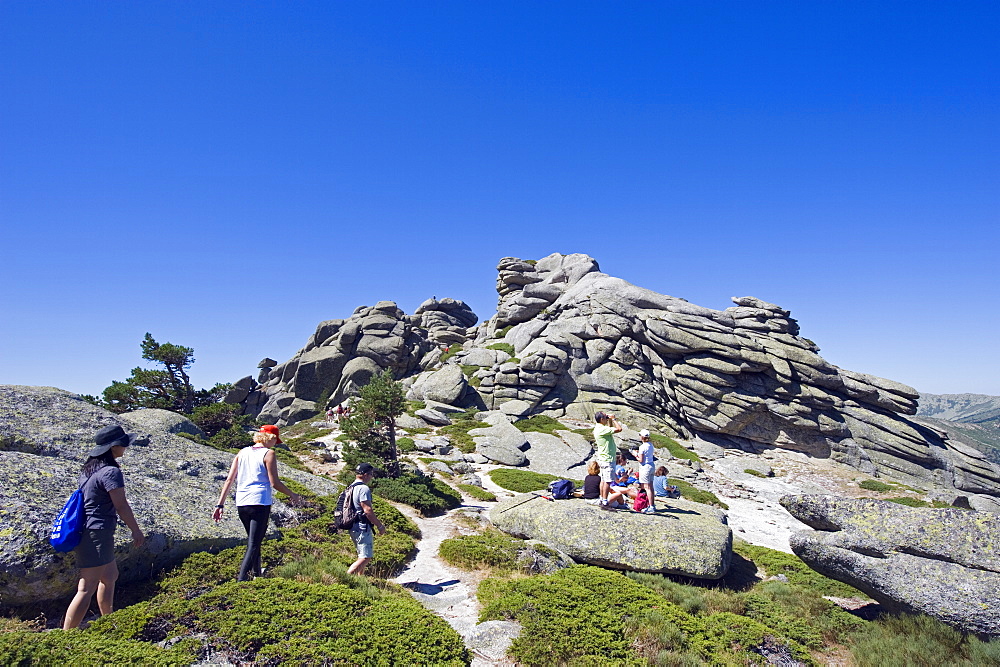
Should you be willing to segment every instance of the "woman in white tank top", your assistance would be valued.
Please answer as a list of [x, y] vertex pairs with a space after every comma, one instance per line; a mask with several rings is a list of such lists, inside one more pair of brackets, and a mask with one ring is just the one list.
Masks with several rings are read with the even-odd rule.
[[254, 435], [254, 444], [240, 450], [233, 462], [227, 478], [223, 486], [218, 503], [213, 513], [214, 521], [221, 521], [225, 500], [234, 481], [236, 485], [236, 504], [239, 517], [248, 535], [247, 549], [237, 577], [237, 581], [244, 581], [261, 574], [260, 559], [260, 548], [267, 529], [272, 502], [272, 488], [288, 495], [291, 504], [299, 503], [299, 496], [286, 487], [278, 478], [275, 455], [271, 448], [280, 442], [278, 427], [266, 424]]

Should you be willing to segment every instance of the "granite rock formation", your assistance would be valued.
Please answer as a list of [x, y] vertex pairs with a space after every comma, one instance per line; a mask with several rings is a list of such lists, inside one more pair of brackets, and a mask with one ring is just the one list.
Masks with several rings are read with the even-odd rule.
[[515, 537], [538, 540], [565, 553], [577, 561], [614, 569], [643, 572], [677, 574], [702, 579], [719, 579], [728, 572], [732, 551], [732, 535], [721, 510], [682, 500], [671, 500], [668, 509], [652, 514], [605, 511], [580, 499], [549, 501], [526, 493], [499, 503], [488, 516], [495, 527]]
[[[475, 342], [455, 358], [462, 364], [481, 366], [471, 376], [486, 407], [519, 417], [537, 413], [590, 419], [597, 409], [617, 410], [633, 427], [648, 426], [685, 439], [695, 437], [752, 452], [775, 446], [842, 461], [866, 473], [937, 485], [969, 494], [1000, 495], [1000, 469], [978, 451], [950, 439], [944, 432], [906, 418], [916, 413], [918, 392], [900, 383], [839, 368], [819, 357], [817, 345], [799, 335], [799, 326], [787, 310], [753, 297], [732, 298], [735, 306], [722, 311], [697, 306], [679, 298], [662, 295], [602, 273], [590, 256], [553, 254], [534, 263], [506, 257], [498, 265], [498, 315], [478, 327]], [[480, 365], [481, 351], [499, 343], [513, 347], [514, 357]]]
[[[148, 539], [140, 550], [132, 549], [128, 530], [117, 530], [116, 548], [122, 583], [143, 579], [197, 551], [228, 548], [245, 542], [245, 533], [232, 506], [218, 525], [211, 518], [211, 511], [234, 455], [196, 443], [176, 433], [193, 433], [198, 427], [181, 416], [164, 410], [143, 410], [117, 415], [87, 403], [75, 394], [48, 387], [0, 386], [0, 475], [4, 480], [0, 493], [0, 607], [59, 599], [72, 593], [76, 582], [75, 554], [57, 554], [47, 542], [51, 523], [76, 485], [78, 473], [98, 429], [115, 423], [140, 436], [121, 460], [129, 501]], [[337, 493], [339, 488], [333, 482], [278, 464], [281, 476], [301, 483], [319, 493]]]
[[793, 533], [790, 543], [794, 553], [818, 572], [856, 587], [893, 611], [928, 614], [962, 631], [989, 637], [1000, 637], [1000, 610], [996, 606], [1000, 588], [1000, 515], [957, 509], [912, 508], [882, 501], [805, 495], [783, 497], [780, 503], [794, 516], [816, 530]]
[[414, 315], [406, 315], [394, 302], [382, 301], [371, 307], [359, 307], [351, 317], [321, 322], [304, 347], [286, 362], [279, 364], [270, 359], [262, 360], [257, 380], [248, 376], [236, 382], [226, 401], [243, 405], [245, 414], [254, 415], [267, 422], [283, 425], [313, 416], [316, 412], [318, 400], [334, 406], [353, 395], [376, 374], [388, 369], [399, 379], [433, 366], [441, 355], [441, 346], [465, 341], [467, 330], [479, 320], [464, 302], [447, 299], [428, 299], [418, 307]]

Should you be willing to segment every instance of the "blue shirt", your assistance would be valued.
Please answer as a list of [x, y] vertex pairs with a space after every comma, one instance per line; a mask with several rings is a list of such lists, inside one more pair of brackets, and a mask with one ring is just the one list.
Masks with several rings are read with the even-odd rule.
[[653, 481], [654, 495], [664, 497], [668, 496], [666, 487], [668, 484], [668, 476], [654, 476]]

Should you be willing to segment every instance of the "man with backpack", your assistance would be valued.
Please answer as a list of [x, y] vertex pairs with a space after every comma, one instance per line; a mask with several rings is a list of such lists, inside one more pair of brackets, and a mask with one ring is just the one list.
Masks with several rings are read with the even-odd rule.
[[373, 555], [373, 537], [372, 528], [375, 527], [382, 536], [385, 532], [385, 528], [381, 521], [376, 517], [372, 508], [371, 490], [368, 485], [372, 480], [374, 469], [371, 464], [365, 462], [358, 465], [356, 469], [356, 481], [350, 485], [350, 500], [357, 518], [353, 522], [349, 529], [351, 537], [357, 548], [358, 558], [347, 570], [348, 574], [363, 576], [366, 567]]

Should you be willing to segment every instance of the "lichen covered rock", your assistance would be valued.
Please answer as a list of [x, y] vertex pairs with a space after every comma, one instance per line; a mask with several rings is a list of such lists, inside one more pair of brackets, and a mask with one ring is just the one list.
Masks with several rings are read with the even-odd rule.
[[818, 572], [862, 590], [887, 607], [896, 611], [928, 614], [963, 631], [991, 637], [1000, 636], [1000, 610], [997, 605], [1000, 588], [1000, 515], [959, 509], [912, 508], [883, 501], [814, 495], [782, 497], [781, 504], [794, 516], [816, 530], [794, 533], [789, 542], [796, 555]]
[[703, 579], [718, 579], [725, 575], [730, 565], [732, 546], [732, 534], [720, 510], [682, 500], [671, 500], [668, 509], [661, 509], [657, 514], [645, 514], [626, 511], [605, 511], [580, 499], [551, 501], [525, 493], [499, 503], [488, 516], [495, 527], [515, 537], [539, 540], [567, 554], [576, 561], [619, 570], [676, 574]]

